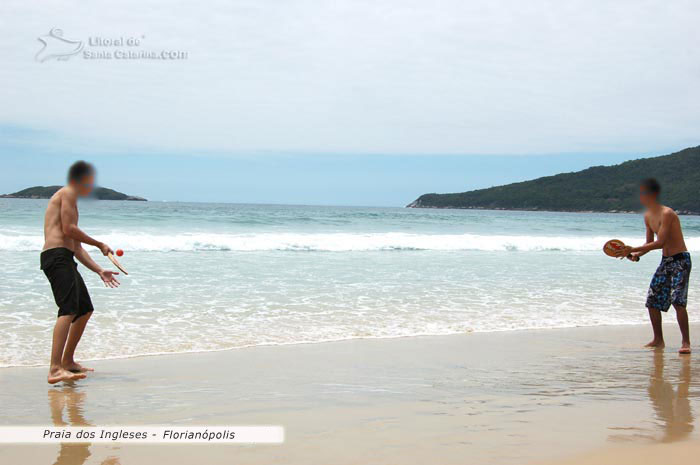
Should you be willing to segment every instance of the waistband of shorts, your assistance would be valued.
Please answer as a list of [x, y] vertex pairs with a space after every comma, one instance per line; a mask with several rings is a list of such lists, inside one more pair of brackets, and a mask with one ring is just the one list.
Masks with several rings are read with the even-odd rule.
[[673, 261], [677, 260], [690, 258], [690, 253], [687, 251], [683, 252], [681, 252], [671, 256], [662, 256], [662, 260], [666, 260]]
[[53, 248], [47, 249], [41, 252], [40, 256], [43, 257], [54, 255], [62, 255], [70, 257], [74, 257], [74, 252], [69, 249], [65, 247], [57, 247]]

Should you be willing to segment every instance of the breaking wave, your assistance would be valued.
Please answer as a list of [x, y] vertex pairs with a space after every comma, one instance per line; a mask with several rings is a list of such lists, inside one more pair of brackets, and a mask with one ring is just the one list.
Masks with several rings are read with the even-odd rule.
[[[192, 233], [169, 234], [123, 233], [99, 234], [100, 238], [112, 246], [131, 251], [241, 251], [324, 251], [331, 252], [424, 250], [447, 251], [473, 250], [480, 251], [598, 251], [609, 237], [591, 236], [582, 237], [572, 236], [485, 235], [463, 234], [419, 234], [386, 232], [382, 233], [277, 233], [242, 234]], [[39, 251], [43, 244], [43, 237], [36, 235], [28, 235], [0, 233], [0, 250], [11, 251]], [[686, 240], [689, 250], [700, 250], [700, 237], [691, 237]], [[619, 238], [626, 242], [636, 244], [642, 243], [639, 238]]]

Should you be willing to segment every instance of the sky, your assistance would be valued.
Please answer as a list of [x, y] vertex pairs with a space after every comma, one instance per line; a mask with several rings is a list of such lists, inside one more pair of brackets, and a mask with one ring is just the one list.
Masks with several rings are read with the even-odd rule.
[[63, 0], [36, 2], [5, 0], [0, 4], [0, 57], [0, 165], [0, 192], [10, 192], [32, 185], [62, 183], [68, 163], [83, 157], [97, 164], [102, 185], [156, 200], [178, 200], [363, 205], [405, 205], [422, 193], [463, 191], [636, 158], [664, 154], [700, 144], [700, 29], [700, 5], [697, 1], [461, 0], [239, 0], [90, 2]]

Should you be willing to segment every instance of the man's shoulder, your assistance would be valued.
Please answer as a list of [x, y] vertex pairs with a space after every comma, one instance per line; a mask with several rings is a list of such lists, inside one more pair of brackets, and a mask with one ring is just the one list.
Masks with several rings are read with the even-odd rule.
[[664, 206], [662, 212], [662, 216], [665, 218], [671, 219], [673, 218], [677, 218], [678, 216], [674, 209], [671, 208], [667, 206]]
[[75, 192], [71, 189], [66, 186], [64, 186], [57, 191], [52, 198], [60, 199], [61, 200], [65, 199], [66, 200], [73, 201], [77, 200], [77, 196]]
[[74, 192], [66, 187], [62, 187], [50, 198], [49, 203], [47, 208], [55, 208], [62, 209], [65, 201], [67, 205], [77, 205], [77, 198]]

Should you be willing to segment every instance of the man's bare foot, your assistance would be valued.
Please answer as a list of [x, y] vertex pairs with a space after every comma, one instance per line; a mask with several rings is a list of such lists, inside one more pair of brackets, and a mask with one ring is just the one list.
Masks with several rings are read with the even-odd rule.
[[687, 355], [691, 354], [691, 350], [690, 343], [683, 343], [680, 350], [679, 349], [679, 354], [682, 354]]
[[50, 370], [47, 380], [49, 384], [55, 384], [62, 381], [72, 381], [80, 379], [86, 378], [86, 374], [82, 373], [73, 373], [63, 368], [58, 368]]
[[653, 348], [664, 348], [665, 346], [665, 344], [663, 340], [657, 340], [655, 339], [653, 340], [644, 346], [644, 347]]
[[74, 373], [80, 373], [91, 372], [95, 370], [92, 368], [85, 367], [78, 363], [74, 361], [72, 362], [62, 362], [62, 366], [64, 369]]

